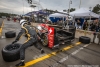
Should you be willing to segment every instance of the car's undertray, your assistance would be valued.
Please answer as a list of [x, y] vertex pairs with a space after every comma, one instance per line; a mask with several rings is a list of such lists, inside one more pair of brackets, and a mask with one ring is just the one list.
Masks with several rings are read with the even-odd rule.
[[73, 38], [73, 33], [72, 32], [68, 32], [63, 30], [58, 30], [60, 31], [56, 31], [56, 36], [58, 37], [58, 41], [61, 43], [62, 42], [69, 42], [73, 39], [72, 36]]

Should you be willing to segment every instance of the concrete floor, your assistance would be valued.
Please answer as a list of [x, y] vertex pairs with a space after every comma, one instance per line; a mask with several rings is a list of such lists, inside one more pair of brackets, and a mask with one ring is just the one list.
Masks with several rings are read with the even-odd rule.
[[[95, 65], [95, 66], [90, 66], [92, 67], [96, 67], [96, 66], [99, 67], [100, 63], [100, 45], [94, 44], [90, 43], [92, 44], [81, 44], [70, 49], [62, 52], [60, 52], [53, 56], [47, 59], [41, 61], [28, 67], [51, 67], [49, 66], [54, 67], [72, 67], [72, 65]], [[1, 38], [0, 39], [0, 51], [1, 51], [3, 47], [4, 47], [9, 44], [13, 42], [11, 41], [14, 41], [15, 38], [11, 38], [9, 39], [4, 37], [5, 36], [5, 32], [9, 31], [13, 31], [12, 30], [16, 32], [18, 35], [18, 33], [20, 30], [20, 24], [17, 22], [10, 21], [4, 20], [4, 26], [2, 35], [3, 37]], [[32, 60], [34, 60], [35, 57], [38, 57], [42, 55], [38, 49], [37, 49], [33, 46], [31, 47], [29, 47], [26, 51], [26, 56], [25, 54], [26, 58], [25, 61], [26, 63]], [[5, 62], [2, 57], [2, 53], [0, 52], [0, 63], [0, 67], [15, 67], [15, 63], [16, 65], [19, 61], [20, 63], [20, 60], [12, 62]], [[49, 47], [44, 47], [41, 45], [45, 51], [45, 55], [50, 53], [53, 52], [60, 50], [58, 49], [54, 49], [54, 50], [47, 48]], [[60, 48], [60, 49], [64, 49], [63, 48], [68, 46], [72, 44], [74, 45], [75, 44], [78, 42], [78, 39], [75, 39], [75, 41], [69, 44], [69, 43], [65, 45], [61, 45]], [[22, 38], [19, 42], [19, 43], [23, 43], [25, 39], [27, 38], [23, 37]], [[64, 62], [58, 63], [56, 62], [60, 62], [61, 60]], [[77, 67], [79, 66], [75, 66]]]

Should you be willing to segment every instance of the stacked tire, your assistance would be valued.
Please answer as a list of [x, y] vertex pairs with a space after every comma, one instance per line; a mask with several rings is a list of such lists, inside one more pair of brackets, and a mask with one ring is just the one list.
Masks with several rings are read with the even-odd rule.
[[79, 36], [79, 42], [86, 44], [89, 44], [91, 40], [90, 38], [85, 36], [81, 36], [80, 38]]
[[14, 45], [10, 44], [6, 46], [2, 49], [2, 56], [4, 61], [9, 62], [15, 61], [19, 59], [20, 57], [20, 52], [21, 44], [17, 43], [13, 44]]
[[8, 38], [12, 38], [16, 37], [16, 32], [12, 31], [9, 31], [5, 33], [5, 37]]

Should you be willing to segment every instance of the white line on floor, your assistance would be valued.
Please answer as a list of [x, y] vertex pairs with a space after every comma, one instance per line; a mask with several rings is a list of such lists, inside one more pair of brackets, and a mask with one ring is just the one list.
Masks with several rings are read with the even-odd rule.
[[59, 61], [53, 65], [49, 67], [57, 67], [59, 63], [63, 63], [64, 61], [68, 60], [71, 55], [75, 55], [76, 54], [80, 51], [84, 49], [84, 47], [86, 47], [90, 45], [91, 44], [87, 44], [82, 47], [73, 52], [69, 55], [63, 58]]

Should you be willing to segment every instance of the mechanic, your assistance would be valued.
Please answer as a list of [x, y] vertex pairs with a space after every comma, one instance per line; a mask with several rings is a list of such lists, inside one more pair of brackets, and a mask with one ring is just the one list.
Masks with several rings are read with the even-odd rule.
[[24, 61], [25, 57], [25, 49], [33, 45], [38, 49], [41, 50], [41, 53], [44, 53], [44, 51], [37, 43], [39, 39], [39, 36], [37, 34], [35, 29], [27, 24], [27, 21], [24, 19], [23, 18], [20, 22], [21, 28], [22, 26], [21, 30], [15, 40], [15, 41], [12, 42], [13, 46], [15, 42], [16, 44], [17, 40], [18, 42], [19, 40], [23, 34], [27, 35], [27, 41], [25, 41], [25, 43], [21, 46], [20, 53], [20, 58], [21, 62], [15, 65], [18, 67], [19, 66], [24, 66], [25, 65]]

